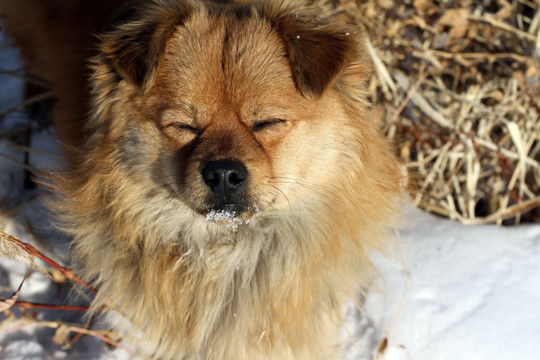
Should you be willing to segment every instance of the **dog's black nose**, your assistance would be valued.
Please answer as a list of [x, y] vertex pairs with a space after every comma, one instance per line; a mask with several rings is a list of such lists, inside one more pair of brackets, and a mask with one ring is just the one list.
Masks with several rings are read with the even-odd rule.
[[248, 174], [247, 169], [243, 163], [235, 160], [219, 160], [208, 162], [204, 167], [201, 172], [205, 184], [217, 195], [228, 196], [239, 190], [245, 186]]

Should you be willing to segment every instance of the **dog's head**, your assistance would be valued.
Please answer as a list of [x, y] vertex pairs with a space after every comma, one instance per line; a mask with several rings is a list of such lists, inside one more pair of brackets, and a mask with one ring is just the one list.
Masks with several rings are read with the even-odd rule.
[[344, 164], [352, 158], [357, 144], [356, 128], [343, 102], [351, 76], [358, 86], [365, 79], [368, 68], [358, 51], [359, 43], [355, 28], [342, 24], [334, 24], [317, 17], [313, 9], [299, 1], [280, 0], [236, 5], [184, 0], [165, 0], [144, 10], [140, 15], [104, 37], [94, 79], [96, 114], [106, 114], [110, 122], [103, 121], [98, 132], [121, 144], [113, 152], [118, 166], [128, 169], [134, 181], [151, 181], [155, 186], [145, 187], [150, 191], [167, 191], [171, 198], [179, 200], [197, 213], [217, 221], [230, 216], [245, 221], [256, 213], [289, 207], [306, 193], [317, 194], [339, 177], [347, 176]]

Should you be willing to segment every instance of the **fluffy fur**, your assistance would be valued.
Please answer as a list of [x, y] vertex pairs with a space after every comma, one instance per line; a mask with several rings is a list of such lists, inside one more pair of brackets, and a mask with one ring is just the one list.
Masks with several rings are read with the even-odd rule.
[[[343, 301], [369, 282], [373, 269], [367, 254], [373, 249], [383, 250], [401, 194], [401, 175], [397, 162], [369, 116], [363, 90], [370, 71], [358, 29], [319, 18], [317, 7], [300, 1], [279, 0], [237, 4], [189, 0], [123, 1], [55, 0], [0, 0], [7, 27], [22, 48], [30, 70], [48, 80], [58, 101], [54, 119], [72, 166], [56, 182], [63, 199], [54, 207], [73, 241], [73, 253], [83, 277], [100, 289], [92, 308], [106, 307], [121, 313], [113, 324], [135, 340], [145, 354], [162, 359], [333, 359], [338, 353], [337, 336]], [[207, 163], [231, 158], [245, 165], [247, 179], [241, 196], [218, 200], [200, 175]], [[229, 218], [219, 221], [215, 212]]]

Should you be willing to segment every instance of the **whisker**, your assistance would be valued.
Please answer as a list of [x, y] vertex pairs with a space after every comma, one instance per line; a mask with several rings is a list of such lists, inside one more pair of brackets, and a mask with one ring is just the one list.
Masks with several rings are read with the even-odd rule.
[[294, 187], [290, 186], [289, 188], [290, 190], [295, 196], [298, 202], [298, 203], [303, 204], [303, 202], [300, 197], [298, 193]]
[[[254, 201], [258, 207], [262, 207], [260, 203], [264, 203], [266, 205], [265, 207], [270, 209], [274, 211], [272, 215], [277, 217], [280, 221], [281, 219], [279, 209], [274, 205], [273, 200], [268, 200], [259, 198], [255, 198]], [[260, 214], [256, 214], [256, 218], [260, 218]]]
[[178, 191], [177, 191], [170, 194], [167, 201], [165, 201], [160, 210], [158, 213], [158, 219], [163, 214], [167, 205], [169, 204], [180, 195], [181, 195], [186, 191], [183, 189]]
[[288, 185], [292, 184], [300, 186], [305, 188], [317, 194], [326, 199], [331, 200], [335, 200], [325, 192], [320, 190], [325, 190], [326, 188], [325, 186], [314, 184], [300, 180], [297, 180], [289, 178], [283, 178], [288, 181], [276, 180], [280, 177], [269, 177], [273, 181], [269, 181], [269, 184], [283, 184]]
[[310, 182], [306, 180], [288, 177], [278, 176], [271, 176], [273, 177], [268, 177], [269, 179], [273, 179], [277, 180], [282, 181], [281, 179], [290, 181], [298, 184], [307, 185], [315, 187], [318, 187], [325, 190], [326, 186], [320, 184], [316, 184], [312, 182]]
[[292, 215], [293, 213], [292, 207], [289, 200], [289, 199], [283, 191], [281, 191], [278, 187], [274, 186], [270, 186], [273, 188], [283, 195], [283, 196], [286, 200], [288, 204], [289, 208], [291, 212]]

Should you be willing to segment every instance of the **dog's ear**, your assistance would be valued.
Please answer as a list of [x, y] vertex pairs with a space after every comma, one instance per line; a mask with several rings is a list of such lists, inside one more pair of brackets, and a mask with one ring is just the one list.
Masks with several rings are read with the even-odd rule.
[[309, 98], [317, 98], [321, 96], [327, 87], [335, 81], [345, 68], [347, 64], [357, 56], [358, 43], [355, 37], [356, 27], [342, 23], [333, 23], [319, 19], [310, 7], [299, 5], [300, 1], [283, 1], [269, 2], [262, 4], [262, 15], [267, 18], [285, 43], [292, 69], [294, 79], [300, 93]]
[[146, 92], [153, 84], [156, 71], [168, 41], [178, 27], [182, 25], [193, 11], [193, 7], [189, 1], [180, 1], [162, 1], [159, 6], [151, 6], [145, 9], [141, 9], [132, 19], [121, 25], [107, 35], [103, 36], [100, 49], [102, 54], [114, 68], [121, 77], [139, 88], [142, 92]]

